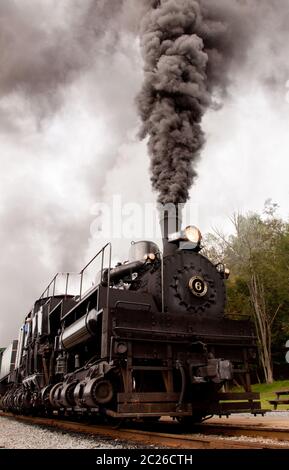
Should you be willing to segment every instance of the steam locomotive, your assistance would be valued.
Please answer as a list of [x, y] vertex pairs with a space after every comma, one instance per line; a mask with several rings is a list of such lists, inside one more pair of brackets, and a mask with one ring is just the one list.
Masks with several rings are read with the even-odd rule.
[[[226, 297], [225, 281], [229, 274], [224, 264], [215, 265], [202, 254], [202, 235], [194, 225], [181, 230], [178, 216], [166, 211], [162, 218], [163, 252], [155, 243], [147, 241], [132, 243], [127, 261], [111, 268], [111, 244], [106, 245], [93, 259], [99, 259], [101, 266], [96, 284], [83, 293], [83, 279], [89, 264], [80, 272], [80, 284], [78, 295], [69, 293], [71, 274], [65, 274], [65, 284], [61, 295], [55, 290], [60, 274], [55, 277], [27, 315], [19, 333], [19, 338], [2, 355], [0, 374], [0, 408], [14, 413], [29, 414], [87, 415], [109, 419], [158, 419], [162, 416], [173, 417], [184, 423], [198, 422], [211, 415], [228, 415], [235, 412], [262, 413], [259, 395], [251, 391], [251, 367], [256, 361], [256, 337], [250, 322], [232, 320], [224, 314]], [[234, 381], [243, 386], [242, 393], [230, 393], [230, 386]], [[108, 256], [108, 265], [104, 260]]]

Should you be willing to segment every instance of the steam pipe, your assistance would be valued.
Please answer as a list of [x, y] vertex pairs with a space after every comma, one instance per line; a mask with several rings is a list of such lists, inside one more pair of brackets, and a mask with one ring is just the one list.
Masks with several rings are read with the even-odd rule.
[[138, 271], [145, 266], [146, 262], [146, 260], [142, 260], [144, 261], [136, 261], [118, 266], [117, 267], [110, 270], [105, 271], [103, 276], [103, 280], [105, 283], [109, 283], [108, 280], [108, 275], [110, 278], [110, 280], [114, 280], [120, 279], [133, 273]]

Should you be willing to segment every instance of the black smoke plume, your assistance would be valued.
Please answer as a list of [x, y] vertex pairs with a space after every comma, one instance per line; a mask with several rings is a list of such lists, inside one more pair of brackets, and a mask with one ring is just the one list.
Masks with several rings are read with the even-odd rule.
[[197, 24], [201, 22], [201, 16], [200, 5], [194, 0], [168, 0], [160, 2], [156, 1], [142, 22], [142, 49], [145, 61], [145, 79], [142, 90], [138, 98], [139, 109], [143, 123], [143, 136], [149, 135], [149, 152], [151, 157], [152, 183], [159, 195], [159, 202], [164, 204], [172, 202], [177, 203], [185, 202], [188, 198], [188, 192], [196, 175], [195, 169], [192, 164], [192, 159], [197, 159], [204, 142], [204, 137], [201, 127], [201, 119], [210, 102], [210, 98], [206, 85], [206, 75], [208, 56], [204, 52], [203, 40], [195, 33]]
[[[197, 175], [196, 168], [205, 139], [202, 127], [202, 119], [209, 106], [217, 106], [226, 95], [231, 76], [246, 63], [251, 46], [261, 37], [267, 46], [268, 58], [273, 56], [271, 47], [278, 42], [275, 38], [268, 39], [275, 25], [278, 29], [279, 37], [284, 38], [284, 18], [288, 18], [289, 11], [287, 1], [264, 0], [167, 0], [152, 0], [141, 25], [141, 45], [144, 62], [144, 80], [142, 89], [137, 99], [140, 115], [143, 123], [141, 137], [148, 137], [148, 146], [151, 159], [152, 185], [159, 195], [158, 199], [160, 203], [183, 203], [187, 201], [190, 189]], [[276, 80], [276, 74], [280, 76], [281, 70], [272, 74], [272, 65], [269, 76], [265, 74], [259, 79], [272, 84], [272, 78]], [[264, 71], [264, 63], [260, 64], [260, 70]]]

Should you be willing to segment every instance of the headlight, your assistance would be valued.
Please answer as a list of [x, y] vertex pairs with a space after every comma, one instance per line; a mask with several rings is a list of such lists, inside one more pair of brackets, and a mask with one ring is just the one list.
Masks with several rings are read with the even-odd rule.
[[225, 274], [224, 272], [225, 276], [225, 279], [229, 279], [230, 275], [230, 269], [229, 268], [225, 268]]
[[197, 227], [193, 226], [188, 226], [185, 230], [185, 235], [187, 240], [195, 244], [200, 244], [201, 240], [202, 240], [202, 236], [200, 231]]
[[179, 248], [182, 250], [188, 250], [198, 252], [202, 249], [201, 244], [202, 239], [202, 235], [199, 229], [195, 226], [188, 226], [187, 228], [178, 232], [169, 235], [168, 238], [169, 243], [179, 244]]
[[151, 253], [144, 255], [144, 259], [148, 261], [148, 260], [153, 261], [157, 260], [156, 259], [156, 254], [152, 253]]
[[216, 268], [219, 273], [223, 279], [229, 279], [230, 275], [230, 269], [226, 267], [227, 266], [223, 263], [217, 263], [219, 264], [215, 265]]

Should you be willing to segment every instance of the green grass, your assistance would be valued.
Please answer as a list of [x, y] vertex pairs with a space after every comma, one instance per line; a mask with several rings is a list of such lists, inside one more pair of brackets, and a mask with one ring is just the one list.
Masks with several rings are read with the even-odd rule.
[[[257, 384], [252, 386], [252, 390], [255, 392], [259, 392], [261, 394], [261, 398], [262, 408], [273, 409], [274, 409], [273, 405], [268, 404], [268, 400], [272, 400], [276, 399], [276, 395], [275, 393], [276, 391], [285, 390], [289, 390], [289, 380], [286, 381], [277, 381], [272, 384]], [[289, 410], [289, 405], [281, 405], [283, 406], [278, 406], [277, 410]], [[284, 397], [283, 398], [285, 399], [289, 399], [289, 396]]]
[[[268, 403], [268, 400], [272, 400], [276, 399], [275, 391], [284, 390], [289, 390], [289, 380], [284, 381], [277, 381], [272, 384], [256, 384], [252, 386], [252, 391], [260, 393], [261, 399], [262, 408], [267, 409], [274, 409], [274, 407]], [[281, 405], [283, 406], [278, 406], [277, 410], [289, 410], [289, 405]], [[234, 388], [234, 391], [243, 391], [238, 388]], [[289, 396], [284, 396], [283, 399], [289, 399]]]

